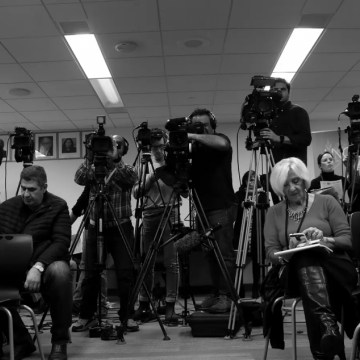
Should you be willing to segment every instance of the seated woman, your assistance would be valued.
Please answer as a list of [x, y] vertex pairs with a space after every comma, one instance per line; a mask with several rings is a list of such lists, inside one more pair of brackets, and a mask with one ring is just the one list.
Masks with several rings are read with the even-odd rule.
[[282, 259], [274, 253], [289, 248], [289, 234], [303, 232], [309, 240], [319, 239], [320, 243], [330, 248], [334, 252], [329, 253], [324, 249], [315, 249], [298, 252], [291, 259], [287, 267], [288, 273], [288, 279], [286, 283], [287, 293], [293, 296], [301, 296], [304, 310], [310, 347], [314, 359], [331, 359], [338, 354], [344, 358], [344, 344], [336, 321], [341, 319], [341, 306], [345, 308], [345, 330], [350, 339], [358, 322], [355, 309], [352, 301], [351, 294], [357, 283], [357, 273], [355, 267], [346, 252], [352, 249], [349, 226], [345, 215], [340, 205], [333, 197], [328, 195], [308, 194], [306, 190], [310, 184], [309, 173], [304, 163], [296, 158], [288, 158], [277, 163], [273, 169], [270, 181], [272, 187], [277, 195], [286, 199], [270, 208], [267, 213], [264, 230], [265, 238], [265, 246], [267, 257], [273, 264], [281, 263]]

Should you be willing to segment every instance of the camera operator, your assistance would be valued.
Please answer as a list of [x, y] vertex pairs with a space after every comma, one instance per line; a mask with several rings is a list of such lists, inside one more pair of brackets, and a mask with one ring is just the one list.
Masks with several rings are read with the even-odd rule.
[[292, 103], [289, 99], [290, 95], [291, 85], [285, 79], [277, 78], [273, 89], [281, 90], [282, 94], [281, 104], [277, 111], [277, 115], [273, 120], [270, 128], [264, 129], [260, 132], [262, 138], [270, 140], [273, 147], [272, 152], [276, 163], [286, 158], [292, 157], [296, 157], [303, 161], [307, 165], [307, 148], [311, 143], [312, 138], [311, 134], [309, 118], [307, 111], [301, 107]]
[[[105, 180], [107, 184], [107, 194], [114, 208], [131, 248], [134, 242], [133, 227], [130, 220], [131, 212], [131, 188], [136, 182], [138, 178], [137, 173], [133, 167], [125, 164], [122, 159], [128, 149], [128, 143], [124, 138], [118, 135], [113, 135], [113, 150], [108, 152], [108, 174]], [[94, 316], [96, 309], [100, 278], [100, 271], [96, 270], [97, 248], [96, 223], [97, 205], [96, 201], [90, 213], [90, 221], [86, 249], [85, 277], [82, 284], [83, 298], [81, 302], [79, 319], [72, 329], [75, 332], [84, 331], [98, 323]], [[120, 303], [119, 318], [122, 323], [126, 315], [131, 288], [133, 268], [132, 263], [108, 205], [105, 201], [104, 206], [104, 227], [103, 231], [106, 249], [112, 255], [115, 265]], [[75, 175], [75, 182], [81, 186], [90, 183], [91, 189], [90, 197], [91, 201], [97, 194], [97, 185], [95, 177], [95, 168], [92, 162], [92, 151], [78, 169]], [[130, 318], [126, 325], [127, 331], [138, 331], [140, 327]]]
[[[170, 200], [173, 189], [171, 186], [167, 186], [161, 179], [158, 179], [159, 188], [156, 182], [156, 178], [151, 168], [146, 176], [145, 185], [145, 194], [140, 194], [139, 183], [133, 189], [133, 195], [135, 199], [142, 195], [147, 197], [144, 209], [142, 223], [143, 228], [142, 232], [142, 236], [144, 251], [148, 252], [150, 245], [154, 239], [166, 206]], [[179, 268], [177, 252], [174, 246], [174, 242], [171, 242], [164, 247], [164, 263], [166, 270], [166, 302], [165, 321], [171, 324], [177, 324], [178, 318], [174, 311], [174, 307], [178, 296], [179, 276]], [[164, 153], [165, 145], [168, 140], [168, 136], [165, 131], [158, 129], [151, 129], [151, 157], [153, 162], [154, 170], [165, 165]], [[143, 312], [148, 312], [149, 308], [149, 300], [143, 288], [140, 290], [140, 304], [135, 313], [135, 320], [141, 319]], [[149, 273], [146, 278], [145, 283], [149, 291], [153, 289], [154, 275], [155, 257], [153, 257], [153, 262], [149, 268]], [[174, 206], [170, 218], [172, 225], [178, 218], [178, 199], [173, 197]], [[161, 241], [166, 242], [171, 236], [170, 234], [171, 230], [169, 224], [161, 224], [165, 227]]]
[[[231, 278], [235, 281], [235, 253], [233, 247], [233, 224], [234, 220], [233, 207], [235, 201], [235, 197], [232, 182], [231, 164], [232, 160], [232, 148], [228, 137], [215, 131], [217, 124], [215, 116], [208, 109], [195, 109], [193, 113], [188, 117], [194, 122], [201, 122], [204, 126], [204, 134], [188, 134], [188, 138], [194, 142], [194, 150], [192, 155], [191, 178], [193, 182], [193, 186], [198, 195], [208, 221], [210, 225], [220, 223], [222, 226], [220, 230], [214, 232], [214, 236], [218, 244]], [[226, 282], [223, 276], [213, 252], [205, 252], [205, 256], [209, 262], [210, 268], [210, 272], [213, 288], [213, 293], [206, 297], [200, 306], [201, 309], [205, 309], [211, 312], [225, 312], [229, 310], [231, 305], [230, 293]]]

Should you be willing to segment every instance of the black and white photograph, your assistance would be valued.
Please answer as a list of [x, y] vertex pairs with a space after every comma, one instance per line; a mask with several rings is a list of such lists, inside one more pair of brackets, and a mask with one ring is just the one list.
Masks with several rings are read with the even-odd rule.
[[35, 145], [36, 149], [35, 152], [35, 156], [37, 160], [46, 159], [55, 159], [56, 157], [56, 134], [54, 133], [48, 133], [46, 134], [36, 134], [35, 137]]
[[80, 149], [79, 142], [80, 136], [78, 132], [72, 132], [70, 133], [59, 133], [59, 158], [76, 158], [80, 157]]

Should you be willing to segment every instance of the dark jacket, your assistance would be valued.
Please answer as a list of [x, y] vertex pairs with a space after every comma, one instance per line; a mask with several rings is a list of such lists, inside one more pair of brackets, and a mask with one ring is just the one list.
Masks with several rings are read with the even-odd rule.
[[33, 240], [33, 255], [30, 262], [30, 266], [37, 262], [48, 265], [55, 261], [64, 260], [69, 260], [69, 250], [71, 235], [71, 226], [69, 213], [66, 201], [46, 191], [43, 201], [39, 208], [34, 211], [29, 211], [29, 209], [24, 203], [21, 196], [14, 197], [4, 202], [0, 206], [0, 233], [7, 234], [28, 234], [32, 236]]
[[276, 163], [286, 158], [292, 157], [296, 157], [303, 161], [307, 165], [307, 148], [311, 143], [312, 138], [311, 134], [309, 117], [307, 111], [301, 107], [288, 101], [282, 106], [278, 110], [277, 116], [274, 119], [270, 127], [276, 135], [283, 135], [289, 137], [292, 143], [291, 145], [277, 143], [273, 143], [274, 147], [272, 150], [275, 162]]

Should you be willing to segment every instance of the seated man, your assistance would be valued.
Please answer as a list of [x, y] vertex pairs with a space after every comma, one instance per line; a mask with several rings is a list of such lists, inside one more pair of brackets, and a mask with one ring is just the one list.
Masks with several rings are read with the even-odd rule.
[[[22, 233], [31, 235], [33, 239], [33, 252], [25, 282], [24, 287], [28, 292], [39, 292], [44, 291], [49, 305], [52, 319], [52, 349], [48, 360], [67, 360], [67, 344], [69, 340], [68, 330], [72, 322], [72, 298], [71, 275], [69, 267], [69, 249], [71, 234], [71, 228], [69, 212], [65, 201], [47, 191], [47, 178], [44, 168], [40, 166], [31, 166], [23, 169], [20, 176], [21, 186], [21, 196], [17, 196], [4, 202], [0, 206], [0, 234], [18, 234]], [[11, 310], [14, 326], [14, 336], [15, 360], [19, 360], [28, 356], [36, 350], [31, 337], [23, 323], [17, 311]], [[0, 311], [0, 330], [8, 337], [8, 327], [6, 314]], [[0, 360], [3, 355], [0, 350]]]

